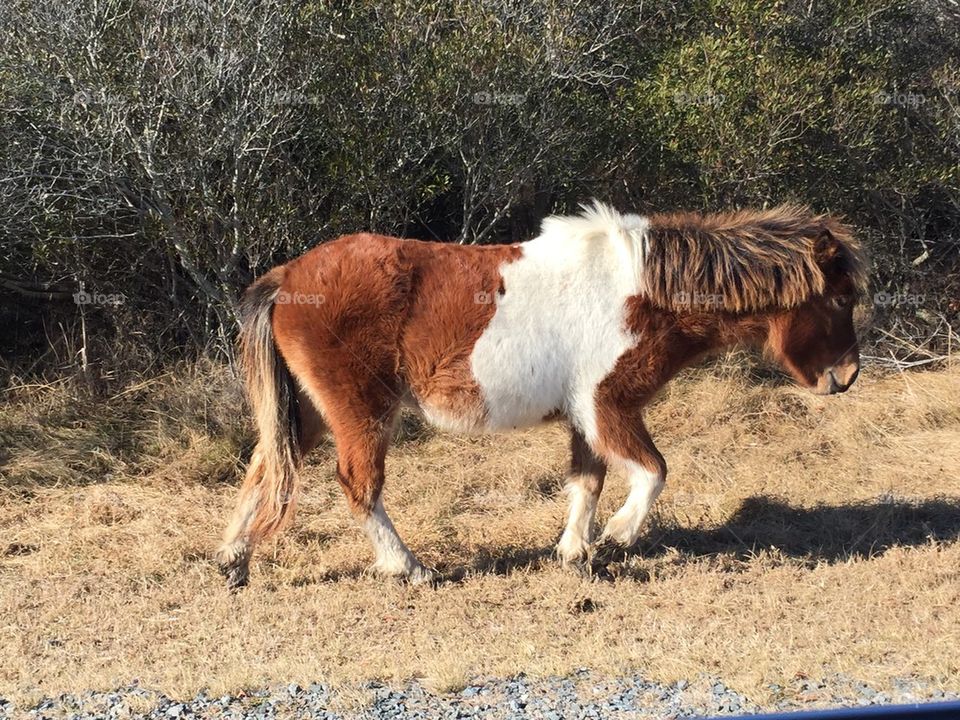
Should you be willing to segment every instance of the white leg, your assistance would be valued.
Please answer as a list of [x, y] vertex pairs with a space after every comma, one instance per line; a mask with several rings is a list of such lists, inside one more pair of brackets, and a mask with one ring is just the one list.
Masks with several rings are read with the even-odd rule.
[[665, 485], [665, 478], [662, 472], [652, 471], [635, 462], [626, 461], [627, 474], [631, 489], [623, 506], [609, 519], [603, 532], [603, 539], [608, 538], [625, 547], [631, 546], [639, 536], [641, 528], [650, 510]]
[[432, 573], [424, 567], [402, 541], [384, 508], [381, 496], [377, 500], [372, 511], [364, 523], [364, 528], [373, 547], [376, 558], [371, 570], [387, 576], [404, 576], [414, 583], [431, 580]]
[[237, 506], [233, 512], [230, 522], [224, 533], [223, 541], [216, 554], [221, 573], [225, 576], [229, 589], [237, 589], [247, 584], [249, 575], [249, 562], [254, 547], [250, 532], [258, 511], [262, 490], [260, 484], [263, 478], [263, 470], [262, 457], [259, 450], [255, 450], [250, 461]]
[[571, 563], [583, 559], [586, 555], [592, 538], [593, 522], [599, 493], [596, 478], [588, 474], [570, 477], [565, 489], [569, 497], [569, 514], [566, 526], [557, 546], [558, 555], [564, 563]]
[[229, 525], [223, 535], [223, 541], [216, 555], [220, 568], [220, 572], [226, 576], [228, 587], [237, 588], [247, 584], [247, 579], [249, 572], [250, 555], [253, 549], [250, 544], [247, 531], [255, 516], [260, 496], [260, 488], [254, 488], [246, 498], [242, 500], [234, 513]]

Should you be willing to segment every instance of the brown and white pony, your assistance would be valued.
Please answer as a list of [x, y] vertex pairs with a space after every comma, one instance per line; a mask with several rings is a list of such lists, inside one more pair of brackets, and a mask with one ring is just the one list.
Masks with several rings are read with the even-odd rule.
[[564, 417], [571, 427], [570, 513], [556, 551], [564, 563], [581, 566], [592, 550], [594, 513], [608, 465], [624, 467], [631, 488], [626, 502], [607, 522], [601, 537], [607, 545], [631, 546], [664, 484], [667, 466], [643, 422], [644, 404], [680, 369], [705, 353], [740, 343], [761, 347], [801, 384], [822, 395], [845, 391], [858, 375], [859, 355], [852, 319], [853, 304], [865, 285], [864, 255], [846, 225], [796, 206], [712, 215], [684, 213], [638, 217], [596, 203], [578, 216], [546, 218], [539, 237], [517, 245], [472, 247], [407, 240], [372, 234], [349, 235], [322, 245], [264, 275], [248, 289], [242, 303], [242, 360], [260, 437], [217, 559], [231, 588], [246, 584], [251, 550], [292, 518], [300, 462], [329, 429], [337, 446], [337, 479], [374, 547], [376, 571], [418, 582], [431, 578], [398, 535], [381, 502], [385, 455], [400, 408], [413, 407], [441, 429], [472, 432], [512, 430]]

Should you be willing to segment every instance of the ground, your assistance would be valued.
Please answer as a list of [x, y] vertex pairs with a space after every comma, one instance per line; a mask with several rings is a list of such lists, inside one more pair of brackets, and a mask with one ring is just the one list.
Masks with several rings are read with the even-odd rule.
[[[364, 575], [372, 555], [332, 477], [332, 446], [323, 446], [310, 458], [295, 526], [257, 553], [248, 589], [230, 595], [216, 572], [212, 555], [233, 499], [249, 434], [233, 380], [224, 370], [195, 366], [135, 384], [95, 401], [66, 385], [14, 386], [0, 409], [0, 694], [22, 709], [69, 692], [137, 687], [142, 711], [162, 693], [176, 700], [246, 691], [321, 683], [329, 707], [348, 711], [374, 703], [378, 692], [425, 692], [448, 697], [522, 677], [524, 682], [608, 684], [639, 677], [652, 688], [708, 689], [719, 683], [749, 709], [863, 700], [864, 691], [886, 698], [932, 698], [960, 690], [960, 398], [960, 367], [913, 373], [866, 372], [844, 396], [816, 397], [777, 378], [745, 370], [740, 357], [677, 378], [650, 409], [647, 422], [670, 467], [667, 485], [642, 541], [601, 581], [581, 578], [558, 567], [551, 552], [563, 523], [567, 434], [562, 424], [493, 438], [441, 435], [407, 420], [388, 459], [386, 504], [399, 531], [417, 555], [444, 575], [437, 587], [410, 587]], [[603, 494], [599, 515], [607, 518], [626, 495], [623, 475], [614, 471]]]

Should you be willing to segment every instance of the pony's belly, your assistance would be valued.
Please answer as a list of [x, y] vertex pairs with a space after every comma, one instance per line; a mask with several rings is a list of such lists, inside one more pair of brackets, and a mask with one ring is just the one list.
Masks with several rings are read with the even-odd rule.
[[503, 353], [493, 363], [475, 362], [473, 369], [484, 403], [484, 428], [491, 431], [503, 431], [535, 426], [565, 410], [567, 405], [567, 365], [558, 354], [537, 356], [520, 353]]
[[550, 405], [524, 398], [515, 397], [512, 403], [500, 403], [496, 406], [485, 403], [482, 407], [468, 409], [463, 405], [454, 405], [433, 403], [429, 401], [417, 401], [412, 405], [431, 425], [445, 431], [457, 433], [477, 434], [489, 432], [500, 432], [536, 426], [555, 416], [560, 408], [558, 404]]
[[448, 407], [444, 407], [421, 402], [415, 407], [429, 424], [447, 432], [475, 434], [485, 431], [482, 413], [457, 412]]
[[552, 418], [557, 416], [560, 409], [556, 407], [551, 408], [533, 409], [526, 407], [500, 409], [497, 413], [489, 413], [482, 429], [489, 432], [498, 432], [515, 430], [537, 426]]

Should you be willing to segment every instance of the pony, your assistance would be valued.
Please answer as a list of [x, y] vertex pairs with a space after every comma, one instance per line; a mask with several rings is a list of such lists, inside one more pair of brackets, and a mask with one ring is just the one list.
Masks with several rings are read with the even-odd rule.
[[[400, 537], [382, 503], [385, 456], [400, 409], [413, 408], [439, 429], [461, 432], [499, 432], [564, 418], [570, 427], [569, 514], [555, 551], [562, 562], [576, 569], [589, 568], [595, 547], [627, 548], [634, 543], [665, 482], [668, 467], [643, 421], [644, 406], [677, 371], [711, 352], [739, 344], [759, 347], [801, 385], [823, 395], [846, 391], [859, 374], [859, 349], [852, 319], [854, 304], [866, 288], [865, 254], [849, 228], [836, 218], [793, 205], [725, 213], [624, 214], [596, 201], [576, 216], [547, 216], [536, 238], [513, 245], [469, 246], [409, 240], [368, 233], [342, 236], [266, 273], [248, 288], [241, 302], [240, 350], [246, 385], [259, 436], [217, 559], [230, 589], [247, 584], [252, 549], [291, 521], [298, 490], [298, 470], [305, 456], [329, 431], [336, 447], [336, 478], [374, 550], [373, 571], [417, 583], [432, 580], [433, 572], [420, 563]], [[623, 467], [630, 487], [627, 499], [595, 539], [594, 514], [609, 465]]]

